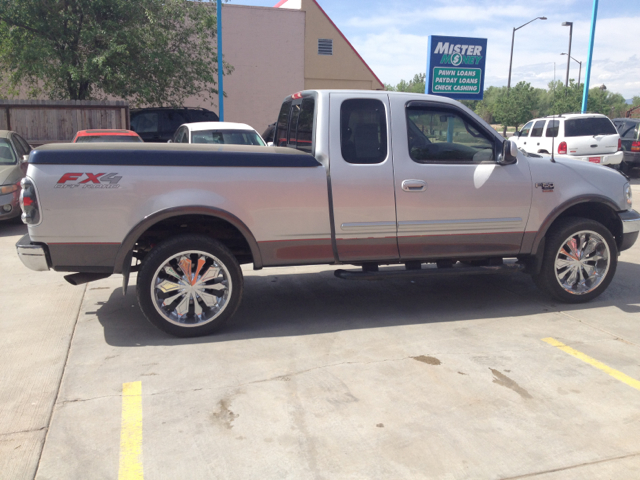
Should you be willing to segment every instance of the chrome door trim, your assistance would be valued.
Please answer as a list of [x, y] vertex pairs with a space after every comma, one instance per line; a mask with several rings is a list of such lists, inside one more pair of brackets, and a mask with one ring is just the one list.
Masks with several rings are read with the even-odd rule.
[[422, 232], [457, 231], [491, 230], [495, 229], [506, 230], [518, 228], [523, 224], [522, 218], [513, 217], [515, 218], [466, 219], [454, 220], [413, 221], [402, 221], [398, 222], [398, 232], [405, 232], [418, 231]]
[[370, 231], [381, 232], [396, 232], [396, 221], [383, 221], [381, 222], [359, 222], [341, 223], [341, 229], [345, 231], [372, 232]]

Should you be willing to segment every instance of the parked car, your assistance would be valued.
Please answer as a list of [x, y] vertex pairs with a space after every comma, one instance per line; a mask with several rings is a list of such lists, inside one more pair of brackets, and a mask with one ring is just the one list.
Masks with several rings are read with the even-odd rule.
[[[122, 273], [125, 291], [131, 270], [137, 272], [137, 298], [143, 313], [155, 326], [178, 337], [211, 334], [235, 313], [243, 296], [243, 263], [255, 268], [301, 265], [357, 265], [362, 269], [336, 270], [335, 276], [349, 281], [422, 276], [528, 273], [544, 292], [566, 303], [583, 303], [605, 292], [615, 274], [619, 253], [635, 245], [640, 229], [640, 214], [633, 210], [630, 183], [620, 172], [561, 156], [553, 163], [545, 156], [525, 154], [460, 102], [437, 96], [391, 92], [334, 90], [310, 90], [287, 97], [279, 112], [275, 136], [279, 146], [260, 148], [235, 145], [199, 145], [109, 144], [97, 156], [90, 145], [46, 145], [32, 152], [21, 195], [28, 232], [17, 244], [18, 255], [26, 266], [37, 271], [53, 270], [71, 273], [64, 278], [75, 285]], [[385, 268], [390, 264], [404, 265], [405, 269]]]
[[147, 108], [131, 110], [130, 117], [130, 121], [131, 129], [140, 135], [145, 142], [166, 142], [171, 139], [180, 125], [188, 123], [201, 122], [216, 122], [220, 119], [217, 114], [208, 110], [201, 108], [169, 108], [159, 107], [157, 108]]
[[90, 130], [82, 130], [77, 132], [72, 142], [73, 143], [117, 142], [141, 142], [143, 141], [138, 134], [130, 130], [118, 129], [92, 129]]
[[620, 135], [609, 118], [600, 114], [566, 114], [531, 120], [518, 132], [512, 138], [520, 149], [528, 153], [549, 154], [553, 151], [555, 157], [563, 157], [616, 167], [621, 163], [623, 156], [621, 149]]
[[229, 122], [199, 122], [181, 125], [169, 142], [174, 143], [215, 144], [224, 144], [247, 145], [266, 146], [265, 142], [255, 129], [246, 124]]
[[632, 169], [636, 167], [640, 167], [640, 119], [636, 118], [622, 118], [618, 119], [614, 119], [613, 122], [619, 132], [621, 139], [623, 153], [624, 155], [621, 166], [622, 171], [627, 174], [631, 174]]
[[267, 129], [263, 132], [262, 136], [265, 142], [270, 146], [274, 144], [274, 136], [276, 123], [275, 122], [269, 125], [268, 125]]
[[0, 130], [0, 221], [4, 220], [8, 220], [20, 217], [21, 211], [19, 204], [20, 186], [20, 181], [25, 175], [27, 165], [25, 161], [25, 156], [29, 154], [31, 150], [31, 146], [19, 135], [16, 132]]

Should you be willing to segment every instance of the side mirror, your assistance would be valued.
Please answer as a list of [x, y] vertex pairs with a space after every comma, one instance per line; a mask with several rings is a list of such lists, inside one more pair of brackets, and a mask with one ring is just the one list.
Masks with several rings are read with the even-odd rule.
[[503, 145], [502, 152], [498, 159], [498, 165], [508, 165], [516, 163], [517, 159], [517, 146], [514, 141], [508, 140], [504, 140]]

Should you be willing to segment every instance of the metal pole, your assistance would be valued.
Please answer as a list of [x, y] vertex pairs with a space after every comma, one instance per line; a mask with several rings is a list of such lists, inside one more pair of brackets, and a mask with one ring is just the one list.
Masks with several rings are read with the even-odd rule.
[[570, 68], [571, 54], [572, 34], [573, 22], [566, 22], [562, 25], [568, 24], [570, 27], [570, 34], [569, 41], [567, 65], [565, 87], [568, 87], [569, 76]]
[[[507, 90], [507, 96], [509, 93], [511, 80], [512, 66], [513, 53], [514, 45], [514, 41], [516, 28], [515, 27], [513, 28], [512, 37], [511, 50], [510, 59]], [[507, 128], [506, 124], [503, 129], [503, 137], [506, 137], [506, 132]]]
[[222, 44], [222, 7], [222, 0], [216, 0], [217, 6], [217, 48], [218, 68], [219, 112], [219, 121], [224, 122], [224, 102], [223, 79], [223, 67]]
[[578, 62], [579, 64], [579, 71], [578, 86], [580, 85], [581, 72], [581, 68], [582, 62]]
[[592, 20], [590, 38], [589, 50], [586, 69], [585, 77], [585, 81], [583, 93], [582, 107], [581, 112], [586, 114], [588, 103], [588, 94], [590, 79], [592, 60], [594, 42], [596, 25], [598, 4], [598, 0], [594, 0], [593, 7]]

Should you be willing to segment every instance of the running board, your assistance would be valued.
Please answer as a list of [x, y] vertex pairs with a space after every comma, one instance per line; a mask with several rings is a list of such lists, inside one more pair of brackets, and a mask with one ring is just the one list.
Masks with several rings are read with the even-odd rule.
[[334, 270], [334, 275], [339, 278], [347, 280], [374, 280], [390, 278], [437, 276], [448, 275], [446, 276], [469, 275], [508, 274], [521, 272], [525, 269], [525, 265], [517, 263], [510, 263], [493, 266], [481, 266], [475, 267], [459, 266], [455, 266], [448, 268], [429, 268], [410, 270], [385, 270], [374, 272], [370, 271], [338, 270]]

